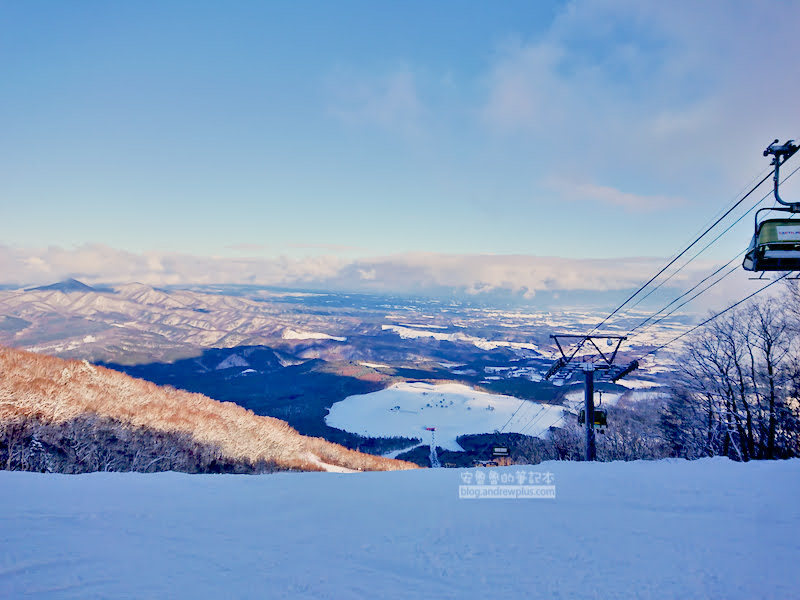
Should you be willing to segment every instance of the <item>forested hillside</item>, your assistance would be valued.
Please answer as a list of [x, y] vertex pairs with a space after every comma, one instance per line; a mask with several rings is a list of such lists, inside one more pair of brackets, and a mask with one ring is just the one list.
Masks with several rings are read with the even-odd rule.
[[407, 463], [363, 454], [320, 439], [302, 436], [284, 422], [274, 418], [257, 416], [236, 404], [218, 402], [202, 395], [159, 386], [83, 361], [69, 361], [8, 348], [0, 348], [0, 464], [5, 469], [39, 470], [74, 473], [101, 470], [177, 470], [193, 472], [257, 472], [280, 469], [317, 470], [392, 470], [415, 467]]

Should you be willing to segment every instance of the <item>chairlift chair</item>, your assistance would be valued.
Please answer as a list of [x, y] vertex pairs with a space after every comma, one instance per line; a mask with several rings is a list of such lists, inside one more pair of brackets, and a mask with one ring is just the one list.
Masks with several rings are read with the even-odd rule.
[[743, 268], [748, 271], [760, 272], [775, 271], [800, 271], [800, 218], [772, 218], [759, 221], [759, 213], [766, 211], [777, 211], [795, 214], [800, 213], [800, 202], [793, 203], [782, 200], [779, 194], [779, 167], [799, 149], [791, 140], [780, 146], [776, 139], [764, 152], [764, 156], [773, 155], [774, 177], [774, 198], [781, 207], [763, 208], [756, 212], [755, 221], [755, 233], [743, 261]]
[[[594, 408], [594, 418], [593, 429], [596, 429], [600, 433], [604, 433], [605, 429], [607, 426], [607, 411], [601, 408], [602, 404], [602, 390], [599, 393], [599, 402]], [[586, 412], [585, 408], [581, 408], [578, 418], [579, 425], [583, 425], [586, 421]]]
[[[602, 434], [607, 426], [607, 411], [595, 408], [594, 413], [594, 421], [593, 428], [598, 429]], [[584, 425], [586, 421], [586, 413], [585, 409], [581, 409], [578, 416], [578, 422], [580, 425]]]
[[[787, 219], [768, 219], [756, 224], [755, 234], [742, 263], [745, 270], [758, 272], [771, 271], [793, 271], [800, 270], [800, 219], [785, 218]], [[771, 210], [784, 210], [777, 208]]]

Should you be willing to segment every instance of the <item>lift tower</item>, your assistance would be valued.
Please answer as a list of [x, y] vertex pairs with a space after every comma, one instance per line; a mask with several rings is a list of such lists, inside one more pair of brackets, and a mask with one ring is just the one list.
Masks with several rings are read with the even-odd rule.
[[[586, 461], [596, 461], [594, 389], [595, 372], [601, 373], [601, 380], [614, 382], [638, 368], [638, 361], [635, 360], [624, 366], [615, 365], [614, 360], [623, 341], [628, 339], [624, 336], [608, 335], [554, 334], [550, 336], [555, 342], [561, 355], [546, 373], [545, 379], [560, 377], [566, 380], [579, 370], [584, 372], [585, 380], [585, 399]], [[597, 353], [577, 356], [588, 344], [590, 353], [592, 346]], [[604, 352], [595, 341], [605, 340], [607, 347]], [[569, 353], [564, 349], [571, 344], [575, 346]]]

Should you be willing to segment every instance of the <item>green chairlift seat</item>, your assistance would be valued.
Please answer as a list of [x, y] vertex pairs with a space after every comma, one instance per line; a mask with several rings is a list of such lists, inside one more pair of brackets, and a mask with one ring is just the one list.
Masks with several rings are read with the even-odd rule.
[[800, 219], [769, 219], [760, 223], [746, 254], [742, 265], [745, 270], [758, 272], [771, 271], [793, 271], [800, 270]]
[[[602, 409], [594, 409], [594, 428], [605, 428], [607, 425], [607, 412]], [[585, 409], [581, 409], [578, 418], [578, 422], [581, 426], [585, 423], [586, 419], [586, 413]]]

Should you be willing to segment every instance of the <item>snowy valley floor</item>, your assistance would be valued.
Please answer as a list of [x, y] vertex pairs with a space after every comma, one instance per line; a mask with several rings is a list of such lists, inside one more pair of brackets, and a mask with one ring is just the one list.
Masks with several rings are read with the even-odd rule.
[[738, 464], [720, 458], [693, 462], [675, 461], [594, 464], [556, 463], [493, 470], [499, 473], [553, 473], [556, 499], [458, 499], [462, 473], [476, 470], [437, 470], [343, 474], [321, 473], [251, 476], [101, 473], [77, 477], [0, 471], [0, 598], [497, 598], [797, 598], [800, 551], [800, 460]]

